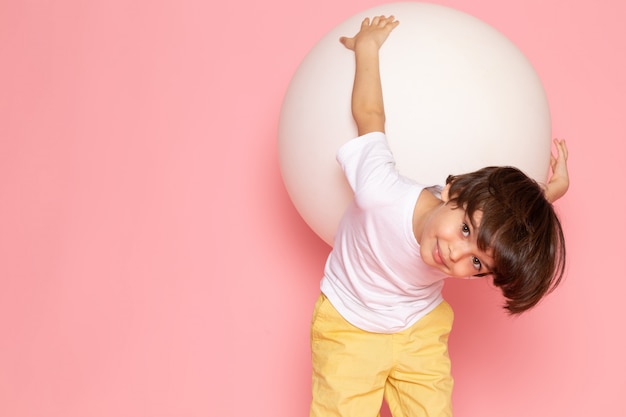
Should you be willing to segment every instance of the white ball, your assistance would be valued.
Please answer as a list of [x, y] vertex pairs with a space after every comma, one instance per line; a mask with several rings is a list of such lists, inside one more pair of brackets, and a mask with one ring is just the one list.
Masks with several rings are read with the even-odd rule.
[[279, 153], [281, 170], [288, 193], [303, 219], [323, 240], [332, 245], [333, 237], [341, 216], [354, 196], [335, 158], [337, 148], [358, 134], [351, 114], [350, 103], [354, 72], [354, 54], [339, 43], [339, 36], [354, 36], [363, 18], [378, 15], [394, 15], [401, 23], [390, 35], [380, 51], [381, 77], [385, 104], [387, 137], [401, 173], [425, 185], [443, 184], [447, 175], [465, 173], [490, 165], [509, 165], [517, 167], [539, 182], [544, 182], [548, 174], [551, 142], [550, 113], [545, 93], [538, 77], [527, 59], [509, 40], [493, 28], [472, 16], [447, 7], [425, 3], [404, 2], [386, 4], [362, 12], [344, 21], [323, 37], [307, 55], [297, 70], [288, 88], [282, 107], [279, 125]]

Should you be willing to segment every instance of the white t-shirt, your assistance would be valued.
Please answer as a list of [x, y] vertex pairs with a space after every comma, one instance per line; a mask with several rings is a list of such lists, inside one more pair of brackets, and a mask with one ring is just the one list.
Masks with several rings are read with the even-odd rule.
[[362, 330], [379, 333], [394, 333], [408, 328], [436, 307], [442, 300], [441, 291], [445, 274], [427, 265], [421, 260], [419, 246], [413, 233], [412, 220], [416, 202], [421, 192], [425, 187], [399, 174], [384, 133], [374, 132], [352, 140], [342, 146], [337, 153], [337, 158], [355, 195], [354, 200], [345, 213], [337, 229], [332, 250], [327, 260], [320, 288], [333, 305], [346, 320]]

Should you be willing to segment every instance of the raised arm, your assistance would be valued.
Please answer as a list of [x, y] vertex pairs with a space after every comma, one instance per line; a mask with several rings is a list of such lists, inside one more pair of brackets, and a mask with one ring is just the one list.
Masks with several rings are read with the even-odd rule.
[[567, 166], [568, 151], [565, 141], [556, 139], [554, 141], [557, 151], [557, 157], [551, 156], [551, 164], [552, 176], [544, 188], [546, 199], [552, 203], [564, 195], [569, 187], [569, 176]]
[[373, 131], [384, 132], [385, 116], [379, 66], [379, 50], [391, 32], [400, 23], [392, 16], [377, 16], [372, 19], [366, 18], [362, 23], [359, 31], [353, 38], [343, 37], [339, 41], [347, 48], [354, 51], [356, 64], [354, 82], [352, 94], [352, 114], [357, 126], [359, 136]]

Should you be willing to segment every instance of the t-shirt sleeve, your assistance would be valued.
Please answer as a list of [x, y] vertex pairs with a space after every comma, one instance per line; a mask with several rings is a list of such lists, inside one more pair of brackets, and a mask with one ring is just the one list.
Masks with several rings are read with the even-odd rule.
[[387, 191], [399, 178], [394, 158], [387, 141], [386, 135], [381, 132], [372, 132], [351, 140], [343, 145], [337, 152], [337, 159], [342, 168], [348, 182], [357, 197], [369, 194], [380, 194], [381, 186]]

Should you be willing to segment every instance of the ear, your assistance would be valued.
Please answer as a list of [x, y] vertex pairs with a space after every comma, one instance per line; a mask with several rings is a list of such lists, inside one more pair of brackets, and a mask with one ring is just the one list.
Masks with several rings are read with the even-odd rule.
[[449, 182], [443, 189], [441, 192], [441, 200], [445, 203], [447, 203], [450, 199], [449, 192], [451, 185]]

